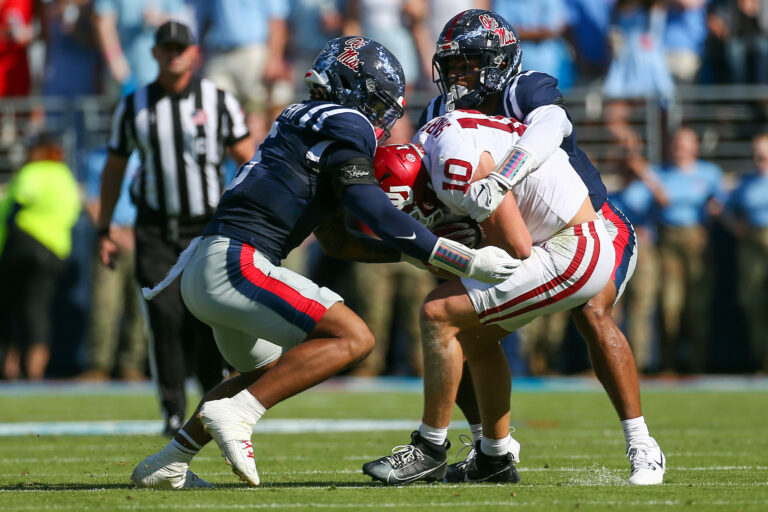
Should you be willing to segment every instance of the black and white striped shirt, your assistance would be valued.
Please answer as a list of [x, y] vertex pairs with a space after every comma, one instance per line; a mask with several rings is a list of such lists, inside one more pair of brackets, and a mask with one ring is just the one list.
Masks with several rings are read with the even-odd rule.
[[241, 108], [233, 95], [217, 88], [211, 81], [204, 79], [193, 79], [185, 90], [177, 94], [168, 94], [157, 81], [123, 97], [114, 114], [108, 148], [114, 153], [127, 157], [135, 148], [139, 151], [142, 167], [131, 185], [132, 196], [139, 205], [167, 218], [177, 218], [182, 221], [208, 215], [216, 208], [224, 187], [221, 165], [225, 147], [231, 146], [249, 135]]

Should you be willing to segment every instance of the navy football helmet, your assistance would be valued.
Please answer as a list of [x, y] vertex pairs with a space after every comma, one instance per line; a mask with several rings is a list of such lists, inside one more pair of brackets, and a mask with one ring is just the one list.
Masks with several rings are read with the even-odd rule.
[[[509, 23], [499, 15], [489, 10], [472, 9], [461, 12], [447, 23], [439, 36], [433, 61], [433, 81], [437, 84], [449, 110], [456, 108], [476, 108], [487, 95], [501, 92], [521, 69], [521, 50], [517, 34]], [[461, 78], [474, 73], [478, 74], [475, 88], [471, 90], [457, 83]]]
[[359, 36], [346, 36], [330, 40], [315, 60], [313, 67], [306, 73], [305, 80], [314, 96], [356, 109], [365, 115], [374, 126], [378, 141], [389, 136], [389, 131], [397, 119], [403, 116], [405, 101], [404, 97], [405, 79], [400, 63], [394, 55], [382, 45], [370, 39]]

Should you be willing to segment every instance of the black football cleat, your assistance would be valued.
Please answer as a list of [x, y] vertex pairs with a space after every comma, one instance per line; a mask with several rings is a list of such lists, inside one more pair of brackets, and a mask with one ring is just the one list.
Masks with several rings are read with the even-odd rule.
[[518, 483], [520, 478], [513, 461], [513, 455], [509, 453], [499, 456], [490, 456], [485, 454], [480, 450], [478, 445], [475, 453], [475, 457], [467, 464], [464, 482], [471, 482], [512, 483]]
[[461, 461], [448, 465], [446, 475], [443, 481], [445, 483], [459, 483], [464, 482], [467, 469], [470, 463], [474, 458], [476, 453], [479, 449], [479, 439], [475, 445], [473, 445], [472, 438], [465, 434], [461, 434], [459, 437], [459, 441], [463, 443], [464, 446], [459, 450], [458, 455], [460, 456], [463, 450], [469, 449], [467, 456]]
[[445, 477], [447, 468], [447, 457], [446, 452], [450, 445], [448, 441], [439, 446], [422, 439], [418, 431], [414, 431], [411, 435], [411, 444], [397, 446], [392, 450], [392, 454], [367, 463], [363, 465], [363, 472], [374, 479], [389, 485], [403, 485], [418, 481], [432, 482], [441, 480]]

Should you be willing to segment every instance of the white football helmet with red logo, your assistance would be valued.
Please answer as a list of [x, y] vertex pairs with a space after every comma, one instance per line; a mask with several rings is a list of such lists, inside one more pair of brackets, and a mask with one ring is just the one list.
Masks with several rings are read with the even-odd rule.
[[416, 144], [409, 143], [404, 145], [385, 145], [377, 148], [374, 161], [374, 167], [375, 175], [381, 187], [390, 199], [395, 207], [413, 217], [427, 228], [431, 228], [443, 221], [446, 213], [444, 205], [439, 201], [432, 188], [428, 170], [423, 164], [424, 152], [422, 147]]

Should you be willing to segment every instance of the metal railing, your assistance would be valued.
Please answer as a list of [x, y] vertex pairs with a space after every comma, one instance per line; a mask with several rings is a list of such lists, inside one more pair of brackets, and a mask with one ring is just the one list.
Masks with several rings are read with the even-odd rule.
[[[679, 87], [673, 101], [665, 105], [654, 99], [629, 101], [625, 121], [643, 143], [644, 154], [652, 164], [662, 162], [666, 141], [677, 127], [684, 124], [693, 128], [701, 137], [701, 157], [716, 162], [728, 173], [733, 175], [747, 170], [751, 164], [751, 139], [755, 134], [768, 131], [768, 86], [695, 86]], [[88, 150], [104, 145], [108, 135], [115, 100], [103, 96], [70, 98], [35, 97], [0, 100], [0, 183], [5, 182], [26, 157], [26, 142], [29, 135], [44, 127], [45, 131], [59, 134], [73, 169], [80, 179], [80, 159]], [[610, 186], [618, 165], [615, 137], [605, 123], [606, 107], [609, 103], [598, 88], [575, 88], [566, 93], [566, 103], [576, 128], [580, 145], [592, 158]], [[432, 95], [427, 92], [419, 92], [409, 98], [408, 109], [411, 119], [415, 121]]]

